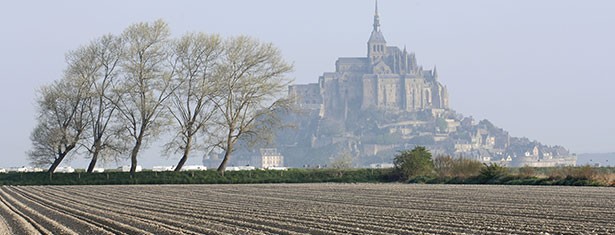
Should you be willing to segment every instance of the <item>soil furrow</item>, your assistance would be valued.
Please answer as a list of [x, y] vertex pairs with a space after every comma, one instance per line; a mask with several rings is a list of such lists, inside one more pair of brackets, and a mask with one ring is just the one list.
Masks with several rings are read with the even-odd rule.
[[[414, 226], [407, 226], [401, 225], [405, 229], [398, 229], [393, 226], [388, 226], [379, 224], [371, 225], [373, 219], [368, 217], [364, 218], [347, 218], [349, 215], [337, 217], [333, 221], [330, 216], [322, 217], [303, 213], [299, 214], [284, 216], [275, 216], [283, 220], [294, 223], [308, 224], [311, 226], [316, 227], [322, 224], [326, 224], [326, 229], [341, 232], [349, 232], [349, 230], [358, 230], [354, 232], [369, 232], [376, 235], [380, 231], [393, 234], [406, 233], [410, 231], [433, 232], [440, 228], [449, 230], [453, 228], [463, 228], [452, 223], [445, 227], [441, 224], [435, 225], [431, 225], [427, 222], [423, 220], [418, 221], [413, 221], [409, 224], [424, 224], [418, 227]], [[222, 198], [226, 198], [227, 202], [221, 202], [217, 205], [212, 205], [212, 199], [215, 197], [208, 197], [205, 206], [213, 206], [212, 209], [221, 208], [226, 211], [232, 210], [239, 214], [243, 213], [247, 210], [252, 210], [252, 213], [262, 213], [264, 208], [276, 208], [267, 206], [259, 207], [262, 205], [275, 200], [260, 200], [261, 204], [258, 204], [259, 208], [245, 208], [249, 205], [256, 205], [259, 201], [239, 200], [228, 200], [233, 195], [226, 195], [219, 193]], [[162, 204], [167, 200], [151, 198], [147, 200], [153, 204]], [[182, 200], [177, 198], [174, 202], [174, 210], [180, 210], [178, 203]], [[323, 207], [332, 208], [340, 207], [335, 205], [326, 205]], [[293, 201], [293, 204], [299, 205], [304, 201]], [[257, 214], [251, 214], [255, 217], [263, 218]], [[315, 218], [313, 223], [307, 219], [311, 218]], [[293, 210], [281, 210], [281, 212], [287, 212]], [[263, 217], [269, 220], [270, 215]], [[465, 231], [472, 231], [468, 228], [464, 228]], [[291, 219], [295, 216], [301, 219]], [[231, 205], [235, 205], [237, 207], [230, 208]], [[355, 223], [358, 221], [363, 221], [360, 223]], [[331, 228], [336, 226], [337, 229]], [[400, 227], [399, 223], [396, 227]], [[337, 209], [332, 210], [336, 211]]]
[[24, 219], [30, 223], [39, 233], [44, 234], [76, 234], [67, 228], [66, 228], [55, 221], [47, 217], [36, 210], [30, 207], [31, 206], [18, 200], [11, 195], [7, 187], [2, 187], [2, 189], [0, 192], [0, 197], [2, 197], [6, 205], [11, 207], [12, 211], [20, 215]]
[[[502, 186], [484, 185], [419, 185], [397, 184], [266, 184], [262, 185], [164, 185], [72, 186], [34, 186], [0, 189], [0, 213], [8, 227], [28, 227], [35, 232], [37, 227], [44, 233], [57, 232], [63, 225], [78, 233], [90, 227], [105, 227], [111, 233], [131, 233], [117, 228], [127, 226], [133, 233], [174, 234], [183, 233], [196, 234], [456, 234], [615, 234], [615, 188]], [[52, 217], [60, 218], [55, 225], [48, 220]]]
[[[118, 233], [127, 234], [148, 234], [147, 230], [142, 228], [158, 228], [153, 225], [136, 220], [133, 218], [126, 218], [116, 215], [111, 215], [105, 210], [92, 210], [91, 208], [83, 207], [77, 207], [77, 205], [73, 203], [69, 203], [66, 201], [51, 201], [56, 199], [54, 195], [48, 193], [49, 198], [45, 198], [42, 196], [35, 195], [34, 193], [27, 194], [34, 199], [31, 200], [36, 200], [42, 203], [54, 206], [60, 210], [73, 214], [78, 215], [101, 224], [110, 228]], [[27, 191], [37, 191], [31, 189]], [[80, 231], [84, 233], [88, 231]], [[163, 233], [164, 231], [158, 231]]]
[[[311, 233], [320, 232], [315, 229], [322, 224], [327, 224], [327, 230], [332, 231], [336, 231], [346, 233], [350, 231], [355, 230], [362, 232], [369, 232], [373, 234], [379, 234], [378, 230], [396, 230], [393, 229], [377, 226], [375, 230], [360, 228], [366, 225], [353, 223], [336, 224], [329, 220], [325, 219], [321, 219], [314, 223], [305, 219], [307, 215], [303, 214], [299, 219], [272, 214], [262, 215], [266, 208], [247, 208], [246, 205], [240, 205], [234, 206], [238, 203], [232, 202], [214, 202], [210, 196], [206, 201], [196, 203], [185, 202], [181, 205], [182, 199], [173, 199], [173, 206], [162, 206], [164, 211], [173, 210], [173, 213], [185, 215], [196, 213], [191, 211], [187, 212], [179, 212], [184, 209], [190, 210], [190, 206], [204, 206], [200, 209], [206, 209], [213, 217], [235, 219], [234, 217], [240, 217], [248, 221], [256, 221], [273, 226], [284, 224], [284, 228], [299, 232], [306, 232]], [[162, 198], [150, 198], [146, 200], [140, 200], [137, 198], [124, 195], [123, 198], [134, 200], [127, 204], [140, 203], [148, 203], [142, 207], [148, 208], [154, 205], [160, 205], [170, 199]], [[213, 213], [214, 210], [221, 210], [228, 213]], [[251, 201], [243, 201], [244, 204], [251, 204]], [[242, 216], [246, 214], [250, 214], [250, 216]], [[181, 207], [187, 205], [189, 207]]]
[[[31, 223], [21, 216], [18, 212], [14, 211], [14, 207], [8, 204], [0, 194], [0, 216], [2, 220], [2, 224], [0, 226], [0, 234], [34, 234], [41, 233], [41, 231], [37, 230]], [[1, 187], [0, 190], [4, 190]]]
[[[105, 198], [94, 198], [93, 195], [79, 195], [84, 198], [89, 198], [87, 205], [89, 207], [104, 210], [115, 213], [120, 213], [129, 216], [157, 223], [161, 225], [165, 225], [167, 228], [190, 233], [199, 234], [203, 233], [212, 234], [225, 234], [207, 227], [213, 227], [229, 233], [236, 233], [242, 229], [226, 227], [222, 224], [212, 224], [207, 221], [199, 220], [189, 217], [182, 217], [176, 216], [169, 210], [154, 209], [160, 206], [160, 204], [154, 204], [146, 206], [140, 206], [143, 200], [136, 199], [135, 201], [125, 202], [126, 198], [122, 196], [113, 198], [113, 200]], [[61, 197], [57, 191], [55, 194], [59, 199], [70, 201], [73, 203], [79, 204], [83, 202], [68, 196]], [[184, 220], [195, 222], [191, 223], [180, 222]], [[199, 224], [202, 226], [195, 226], [191, 224]], [[75, 195], [80, 193], [74, 193], [70, 195]], [[172, 211], [175, 208], [171, 207]], [[167, 200], [166, 203], [171, 200]]]
[[34, 204], [29, 205], [39, 208], [38, 211], [43, 213], [49, 216], [62, 225], [70, 225], [71, 229], [80, 234], [86, 233], [93, 234], [117, 234], [118, 231], [114, 230], [108, 231], [99, 223], [93, 220], [85, 219], [77, 214], [73, 213], [69, 210], [63, 209], [63, 206], [60, 206], [41, 199], [30, 192], [26, 192], [17, 187], [11, 187], [8, 191]]

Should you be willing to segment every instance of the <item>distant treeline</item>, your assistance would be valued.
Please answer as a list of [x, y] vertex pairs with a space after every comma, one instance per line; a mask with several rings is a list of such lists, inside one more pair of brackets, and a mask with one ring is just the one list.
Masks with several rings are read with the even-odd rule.
[[615, 186], [615, 168], [593, 168], [588, 166], [576, 167], [534, 168], [530, 167], [516, 168], [505, 168], [495, 165], [483, 166], [474, 174], [468, 174], [470, 171], [453, 171], [440, 175], [420, 175], [407, 178], [401, 177], [397, 168], [385, 169], [290, 169], [285, 171], [271, 170], [229, 171], [223, 176], [213, 170], [203, 171], [168, 172], [157, 172], [149, 171], [137, 172], [132, 178], [129, 172], [87, 173], [83, 172], [50, 174], [46, 172], [35, 172], [23, 173], [15, 172], [0, 174], [0, 185], [96, 185], [119, 184], [244, 184], [267, 183], [323, 183], [327, 182], [354, 183], [364, 182], [381, 183], [403, 182], [412, 183], [443, 184], [495, 184], [518, 185], [563, 185], [586, 186]]
[[149, 171], [136, 172], [132, 178], [130, 172], [87, 173], [83, 172], [50, 174], [46, 172], [21, 173], [13, 172], [0, 175], [0, 185], [94, 185], [117, 184], [241, 184], [264, 183], [306, 183], [329, 182], [391, 182], [392, 169], [345, 169], [341, 170], [333, 169], [291, 169], [287, 170], [261, 170], [229, 171], [222, 175], [213, 170], [202, 171], [158, 172]]

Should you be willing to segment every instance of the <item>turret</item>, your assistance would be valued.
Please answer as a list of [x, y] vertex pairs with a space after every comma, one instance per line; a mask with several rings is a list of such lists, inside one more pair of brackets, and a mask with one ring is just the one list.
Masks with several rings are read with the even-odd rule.
[[410, 73], [410, 71], [408, 63], [408, 55], [407, 50], [405, 44], [404, 47], [402, 54], [403, 58], [402, 64], [403, 62], [402, 67], [403, 73], [408, 74], [406, 73]]
[[418, 65], [416, 59], [416, 57], [414, 53], [410, 53], [409, 58], [409, 65], [412, 70], [416, 70]]

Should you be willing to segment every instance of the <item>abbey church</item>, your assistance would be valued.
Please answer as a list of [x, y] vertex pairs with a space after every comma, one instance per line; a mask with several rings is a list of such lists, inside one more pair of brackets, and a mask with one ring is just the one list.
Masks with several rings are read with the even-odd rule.
[[450, 108], [447, 88], [439, 82], [436, 68], [424, 69], [418, 65], [414, 54], [398, 47], [388, 45], [380, 26], [380, 19], [376, 5], [371, 34], [366, 43], [365, 57], [342, 57], [337, 59], [334, 72], [326, 72], [319, 78], [317, 83], [294, 85], [289, 86], [289, 95], [302, 112], [282, 116], [286, 126], [298, 127], [278, 130], [274, 144], [270, 146], [276, 148], [285, 156], [284, 161], [288, 166], [325, 165], [339, 161], [340, 156], [349, 156], [354, 166], [360, 167], [390, 165], [397, 151], [410, 149], [418, 145], [425, 146], [435, 155], [461, 156], [485, 163], [495, 163], [507, 166], [550, 166], [575, 165], [576, 157], [560, 146], [548, 146], [525, 138], [511, 137], [508, 132], [486, 120], [475, 122], [472, 117], [466, 117]]
[[438, 75], [436, 69], [426, 70], [418, 66], [414, 53], [409, 53], [406, 48], [402, 50], [395, 46], [388, 46], [384, 36], [380, 29], [380, 20], [376, 4], [372, 31], [367, 42], [367, 57], [342, 57], [336, 60], [336, 72], [327, 72], [320, 76], [318, 84], [306, 84], [289, 86], [289, 94], [297, 98], [297, 104], [304, 108], [319, 109], [321, 117], [344, 119], [350, 113], [357, 110], [376, 109], [395, 112], [403, 112], [430, 111], [437, 113], [449, 109], [447, 89], [438, 80]]

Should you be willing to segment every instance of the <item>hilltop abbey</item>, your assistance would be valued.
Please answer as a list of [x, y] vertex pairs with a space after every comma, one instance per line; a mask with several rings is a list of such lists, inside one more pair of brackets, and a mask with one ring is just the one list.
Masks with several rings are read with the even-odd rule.
[[367, 43], [367, 57], [342, 57], [336, 60], [336, 72], [327, 72], [320, 76], [318, 84], [310, 84], [294, 85], [289, 87], [289, 94], [297, 98], [297, 104], [305, 108], [319, 109], [322, 117], [345, 119], [352, 111], [372, 109], [413, 112], [427, 110], [441, 111], [449, 108], [447, 88], [437, 81], [438, 77], [436, 69], [426, 70], [418, 66], [414, 53], [408, 53], [405, 47], [403, 50], [394, 46], [388, 46], [384, 36], [380, 29], [380, 20], [376, 3], [372, 32]]
[[560, 146], [549, 146], [524, 138], [511, 137], [504, 129], [497, 127], [485, 119], [477, 123], [470, 117], [465, 117], [450, 108], [447, 88], [439, 82], [437, 69], [427, 70], [418, 65], [415, 55], [397, 47], [388, 45], [380, 28], [380, 19], [376, 5], [371, 34], [368, 39], [366, 57], [341, 57], [336, 60], [335, 72], [327, 72], [320, 76], [317, 83], [293, 85], [289, 86], [289, 94], [301, 111], [281, 116], [285, 126], [294, 126], [298, 128], [283, 128], [277, 131], [274, 143], [258, 151], [246, 152], [242, 161], [238, 156], [232, 164], [243, 165], [258, 165], [261, 161], [254, 162], [249, 159], [267, 159], [262, 150], [272, 148], [279, 156], [283, 156], [283, 165], [292, 167], [337, 165], [344, 163], [357, 167], [377, 167], [390, 166], [394, 156], [401, 150], [411, 149], [418, 145], [427, 147], [435, 156], [440, 155], [469, 158], [486, 163], [496, 163], [507, 166], [550, 166], [575, 165], [576, 157]]

